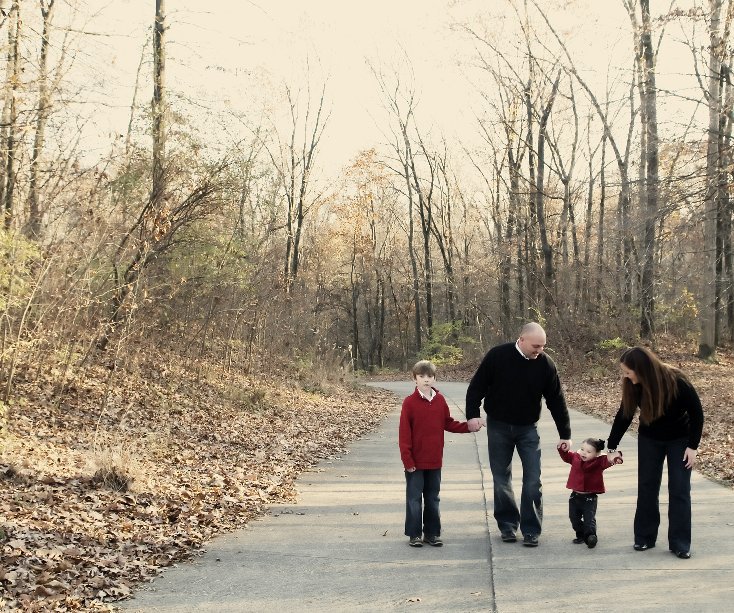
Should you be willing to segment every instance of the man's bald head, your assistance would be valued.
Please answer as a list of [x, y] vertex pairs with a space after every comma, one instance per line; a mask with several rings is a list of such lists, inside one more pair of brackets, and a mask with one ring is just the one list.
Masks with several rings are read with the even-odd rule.
[[518, 346], [524, 355], [530, 359], [536, 359], [543, 351], [546, 344], [546, 333], [542, 326], [536, 322], [529, 322], [522, 327], [518, 341]]

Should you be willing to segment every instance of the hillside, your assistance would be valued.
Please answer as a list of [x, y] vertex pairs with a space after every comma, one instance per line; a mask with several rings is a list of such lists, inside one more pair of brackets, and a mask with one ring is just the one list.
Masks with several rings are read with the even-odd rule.
[[[293, 499], [295, 478], [317, 462], [343, 454], [349, 441], [365, 433], [396, 404], [392, 395], [356, 385], [313, 380], [295, 371], [291, 379], [276, 384], [207, 366], [196, 379], [176, 365], [175, 356], [151, 355], [124, 371], [95, 366], [67, 372], [61, 394], [57, 372], [42, 373], [27, 366], [20, 371], [16, 395], [21, 399], [7, 417], [0, 460], [0, 539], [3, 549], [0, 577], [2, 610], [110, 611], [112, 602], [127, 597], [136, 584], [152, 579], [165, 567], [191, 556], [214, 535], [241, 527], [262, 513], [269, 503]], [[661, 356], [687, 371], [702, 396], [707, 419], [699, 457], [702, 472], [733, 486], [731, 434], [734, 430], [730, 408], [734, 402], [734, 356], [722, 351], [716, 364], [704, 364], [682, 350]], [[561, 365], [569, 405], [610, 421], [619, 401], [615, 353]], [[444, 379], [466, 379], [472, 371], [466, 367], [445, 372]], [[576, 433], [576, 438], [607, 433]]]

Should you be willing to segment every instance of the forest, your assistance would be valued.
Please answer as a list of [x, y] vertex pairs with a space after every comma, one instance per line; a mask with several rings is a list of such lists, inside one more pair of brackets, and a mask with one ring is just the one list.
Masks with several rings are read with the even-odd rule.
[[[204, 13], [163, 0], [119, 2], [143, 26], [136, 29], [106, 15], [113, 4], [96, 0], [0, 0], [0, 55], [3, 102], [0, 124], [0, 326], [0, 489], [51, 505], [59, 488], [68, 487], [82, 502], [92, 486], [112, 486], [92, 502], [122, 514], [134, 465], [131, 442], [140, 462], [174, 461], [187, 468], [176, 488], [199, 477], [202, 440], [222, 469], [205, 477], [215, 495], [231, 485], [250, 501], [236, 512], [254, 513], [302, 470], [311, 447], [284, 453], [282, 436], [333, 439], [325, 457], [371, 426], [387, 408], [369, 408], [354, 384], [361, 376], [402, 376], [416, 359], [431, 359], [448, 373], [464, 376], [491, 345], [515, 338], [523, 322], [538, 321], [548, 330], [548, 352], [568, 371], [594, 378], [599, 362], [612, 373], [622, 347], [643, 343], [682, 362], [713, 366], [703, 377], [731, 376], [730, 352], [734, 338], [733, 164], [734, 90], [733, 0], [617, 0], [603, 3], [616, 22], [587, 21], [599, 8], [595, 0], [522, 0], [409, 3], [420, 19], [441, 22], [436, 47], [454, 40], [462, 56], [443, 55], [472, 102], [450, 131], [453, 108], [437, 121], [422, 79], [425, 71], [406, 43], [361, 59], [377, 136], [358, 145], [342, 167], [330, 163], [329, 145], [339, 137], [339, 83], [313, 54], [297, 57], [289, 81], [248, 60], [248, 48], [224, 62], [183, 39]], [[6, 544], [0, 582], [9, 592], [7, 607], [31, 607], [34, 597], [57, 597], [59, 610], [98, 606], [129, 594], [129, 586], [147, 576], [141, 569], [127, 584], [104, 573], [97, 585], [48, 578], [30, 568], [17, 503], [0, 503], [0, 544]], [[208, 420], [232, 424], [258, 437], [234, 451], [205, 431]], [[197, 543], [231, 526], [233, 519], [217, 506], [202, 510]], [[169, 519], [192, 509], [172, 497], [149, 504], [131, 525], [156, 510]], [[299, 388], [293, 402], [313, 409], [301, 425], [289, 423], [285, 383]], [[167, 565], [191, 545], [160, 541], [151, 568]], [[194, 56], [205, 65], [206, 82], [190, 88], [181, 80]], [[725, 448], [708, 457], [711, 465], [731, 456], [730, 420], [714, 431]], [[168, 446], [142, 434], [147, 419], [164, 429]], [[365, 422], [343, 415], [350, 402], [363, 403]], [[323, 412], [350, 425], [321, 432]], [[727, 401], [718, 387], [711, 393], [724, 411]], [[237, 88], [229, 99], [217, 89], [224, 83]], [[122, 60], [133, 68], [117, 83]], [[253, 3], [253, 14], [271, 10]], [[248, 485], [232, 485], [235, 473]]]

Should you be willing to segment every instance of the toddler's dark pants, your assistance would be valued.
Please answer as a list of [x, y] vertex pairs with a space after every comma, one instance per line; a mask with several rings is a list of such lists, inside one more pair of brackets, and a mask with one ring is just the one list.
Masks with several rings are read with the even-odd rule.
[[577, 538], [583, 539], [592, 534], [596, 535], [596, 515], [598, 498], [596, 494], [588, 494], [572, 492], [569, 499], [569, 516], [572, 526], [576, 533]]

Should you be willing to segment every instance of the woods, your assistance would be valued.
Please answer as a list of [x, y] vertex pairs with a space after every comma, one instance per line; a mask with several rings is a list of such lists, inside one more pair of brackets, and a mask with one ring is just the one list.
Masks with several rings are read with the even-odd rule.
[[[548, 331], [548, 352], [571, 373], [597, 387], [570, 386], [577, 399], [608, 417], [614, 380], [599, 381], [599, 363], [616, 365], [618, 348], [635, 344], [667, 347], [678, 362], [699, 358], [707, 411], [728, 417], [730, 404], [704, 366], [730, 368], [722, 356], [734, 343], [734, 277], [732, 176], [734, 109], [732, 27], [734, 0], [688, 0], [670, 3], [630, 0], [449, 2], [419, 19], [401, 19], [398, 6], [371, 8], [360, 16], [368, 32], [373, 13], [385, 27], [370, 53], [345, 8], [320, 11], [336, 57], [320, 57], [302, 32], [320, 24], [288, 6], [208, 8], [162, 0], [110, 3], [93, 0], [0, 0], [0, 206], [4, 215], [0, 235], [0, 486], [11, 483], [23, 492], [0, 510], [0, 545], [12, 536], [2, 527], [6, 509], [28, 518], [37, 504], [49, 510], [63, 485], [80, 506], [86, 501], [131, 517], [129, 526], [157, 525], [150, 542], [126, 541], [120, 576], [143, 580], [237, 520], [237, 513], [257, 513], [270, 496], [287, 496], [295, 474], [377, 422], [391, 401], [376, 406], [348, 386], [360, 375], [402, 373], [419, 358], [464, 375], [490, 345], [514, 338], [524, 321], [540, 321]], [[730, 464], [730, 418], [712, 418], [701, 459], [712, 474]], [[130, 589], [114, 572], [78, 597], [94, 602], [125, 597]], [[153, 487], [138, 498], [124, 493], [135, 464], [131, 449], [140, 454]], [[266, 31], [288, 18], [282, 38], [258, 56]], [[0, 566], [0, 582], [19, 591], [32, 572], [7, 578]], [[386, 28], [410, 22], [425, 27], [413, 35]], [[78, 521], [64, 517], [58, 534], [76, 534]], [[116, 540], [103, 537], [104, 556], [115, 556]], [[185, 539], [177, 532], [179, 516], [193, 525]], [[60, 474], [46, 475], [39, 467], [46, 456]], [[41, 550], [54, 552], [54, 540], [43, 533]], [[137, 559], [142, 547], [150, 557], [146, 568]]]
[[[481, 137], [469, 143], [449, 139], [422, 115], [420, 90], [406, 56], [399, 67], [371, 63], [374, 90], [380, 93], [383, 143], [367, 143], [341, 171], [319, 165], [333, 107], [329, 80], [304, 64], [301, 83], [277, 84], [267, 113], [200, 108], [168, 82], [167, 38], [177, 30], [162, 1], [151, 7], [151, 44], [139, 40], [145, 54], [138, 70], [127, 132], [97, 145], [94, 156], [81, 149], [83, 127], [72, 122], [81, 101], [80, 119], [99, 108], [81, 99], [72, 66], [87, 45], [84, 6], [41, 0], [36, 3], [5, 2], [2, 9], [5, 68], [1, 196], [5, 213], [3, 378], [11, 391], [13, 362], [43, 364], [48, 353], [122, 362], [143, 342], [162, 342], [192, 359], [207, 355], [234, 367], [266, 372], [273, 354], [339, 369], [402, 368], [417, 355], [452, 362], [476, 355], [491, 341], [511, 335], [522, 321], [539, 318], [554, 332], [555, 344], [574, 343], [588, 350], [607, 338], [645, 339], [654, 344], [660, 332], [697, 341], [701, 357], [710, 357], [734, 335], [734, 294], [731, 241], [730, 162], [731, 118], [730, 53], [731, 2], [715, 1], [670, 10], [626, 0], [618, 8], [628, 14], [629, 56], [607, 61], [632, 68], [618, 73], [589, 72], [570, 37], [558, 30], [563, 12], [530, 0], [505, 4], [506, 32], [500, 41], [481, 19], [457, 24], [453, 34], [474, 45], [472, 83], [482, 102], [473, 129]], [[672, 26], [689, 35], [689, 70], [697, 76], [698, 91], [660, 93], [658, 66]], [[152, 91], [150, 112], [142, 102], [146, 88]]]

